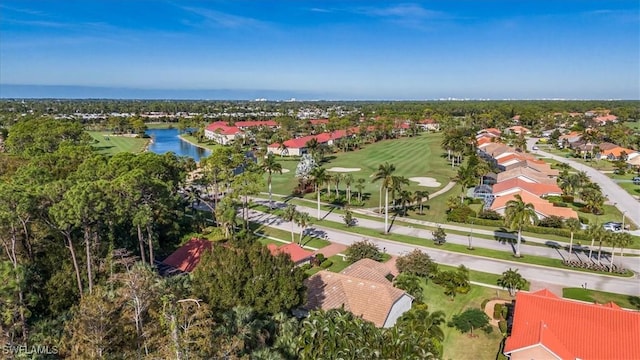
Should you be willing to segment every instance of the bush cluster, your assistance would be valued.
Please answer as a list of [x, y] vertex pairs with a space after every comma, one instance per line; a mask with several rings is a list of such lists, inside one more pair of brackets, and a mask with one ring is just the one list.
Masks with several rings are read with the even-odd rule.
[[564, 259], [563, 264], [566, 266], [574, 268], [579, 268], [597, 271], [608, 272], [611, 270], [612, 273], [623, 275], [629, 271], [627, 269], [616, 266], [618, 265], [614, 265], [612, 270], [610, 265], [600, 264], [592, 262], [585, 262], [574, 260], [569, 261]]
[[465, 205], [461, 205], [450, 210], [447, 216], [447, 221], [459, 222], [463, 222], [461, 223], [467, 222], [468, 218], [472, 217], [476, 217], [476, 212], [469, 207]]

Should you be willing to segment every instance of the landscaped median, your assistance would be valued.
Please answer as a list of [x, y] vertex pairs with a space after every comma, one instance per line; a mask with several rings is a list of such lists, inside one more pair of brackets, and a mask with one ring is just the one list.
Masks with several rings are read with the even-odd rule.
[[[549, 267], [561, 269], [569, 271], [576, 271], [611, 276], [631, 277], [633, 274], [630, 270], [621, 275], [605, 272], [574, 268], [567, 268], [560, 259], [553, 259], [539, 256], [529, 255], [518, 258], [507, 252], [496, 250], [480, 248], [470, 250], [464, 245], [448, 243], [441, 245], [435, 245], [431, 239], [418, 238], [410, 236], [398, 234], [384, 234], [377, 230], [355, 226], [348, 227], [344, 224], [326, 220], [320, 220], [312, 219], [312, 223], [324, 227], [349, 233], [353, 233], [372, 238], [395, 241], [407, 244], [415, 245], [475, 256], [505, 261]], [[262, 205], [254, 205], [251, 207], [255, 210], [273, 214], [278, 216], [282, 215], [282, 210], [271, 210], [267, 207]]]

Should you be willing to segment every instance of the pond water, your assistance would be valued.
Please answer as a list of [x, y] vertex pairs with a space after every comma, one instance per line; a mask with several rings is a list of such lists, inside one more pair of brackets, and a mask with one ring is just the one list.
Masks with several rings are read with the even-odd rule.
[[162, 154], [168, 152], [172, 152], [179, 156], [187, 156], [192, 158], [196, 161], [200, 161], [200, 158], [208, 156], [210, 154], [210, 150], [199, 147], [196, 146], [179, 138], [179, 129], [150, 129], [145, 132], [152, 138], [152, 142], [149, 146], [149, 151], [159, 154]]

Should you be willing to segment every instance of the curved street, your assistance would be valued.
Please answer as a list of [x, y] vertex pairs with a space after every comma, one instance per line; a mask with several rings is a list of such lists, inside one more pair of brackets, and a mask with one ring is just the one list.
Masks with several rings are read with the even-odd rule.
[[633, 222], [636, 226], [640, 227], [640, 203], [611, 179], [599, 171], [593, 168], [567, 158], [549, 153], [544, 151], [532, 149], [534, 145], [540, 139], [536, 138], [530, 138], [527, 142], [527, 147], [530, 152], [534, 154], [539, 155], [553, 159], [557, 161], [565, 163], [580, 171], [584, 171], [594, 182], [598, 184], [611, 203], [613, 203], [620, 211], [624, 213], [626, 218]]

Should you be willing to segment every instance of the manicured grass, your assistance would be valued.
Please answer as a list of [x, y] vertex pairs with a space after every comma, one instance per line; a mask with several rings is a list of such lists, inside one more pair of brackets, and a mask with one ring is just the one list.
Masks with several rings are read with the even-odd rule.
[[[442, 327], [445, 337], [443, 344], [444, 353], [442, 359], [481, 359], [492, 360], [496, 358], [502, 337], [500, 332], [496, 327], [491, 334], [486, 334], [480, 330], [474, 332], [477, 337], [470, 338], [467, 334], [462, 334], [456, 329], [443, 324]], [[452, 316], [461, 313], [465, 310], [471, 308], [479, 308], [484, 299], [491, 299], [498, 298], [506, 300], [511, 299], [506, 291], [502, 290], [497, 290], [481, 286], [471, 285], [471, 290], [466, 294], [460, 294], [455, 297], [453, 301], [445, 295], [443, 288], [430, 282], [423, 283], [425, 302], [428, 306], [430, 312], [435, 311], [444, 311], [447, 321], [451, 320]]]
[[124, 152], [138, 153], [143, 152], [151, 139], [145, 138], [140, 138], [120, 136], [114, 135], [110, 132], [92, 131], [86, 131], [95, 141], [92, 145], [98, 152], [109, 155], [113, 155], [117, 153]]
[[640, 310], [640, 297], [636, 296], [626, 295], [581, 288], [563, 288], [563, 297], [566, 298], [590, 302], [596, 302], [601, 304], [607, 303], [612, 301], [621, 307], [631, 309]]
[[[519, 258], [515, 257], [511, 253], [503, 251], [490, 249], [476, 248], [472, 250], [467, 249], [466, 245], [447, 243], [443, 245], [435, 245], [431, 239], [426, 239], [391, 233], [385, 234], [378, 230], [356, 226], [354, 227], [348, 227], [344, 224], [331, 221], [312, 219], [312, 224], [316, 224], [322, 227], [358, 234], [370, 237], [391, 240], [431, 248], [435, 248], [453, 252], [485, 257], [490, 258], [528, 264], [544, 266], [564, 269], [568, 269], [560, 259], [556, 259], [531, 255], [524, 256]], [[574, 268], [570, 270], [586, 272], [599, 273], [615, 276], [633, 276], [632, 272], [624, 275], [612, 274], [605, 272], [600, 272], [583, 269]], [[260, 205], [254, 205], [254, 209], [265, 212], [270, 212], [267, 207]], [[277, 215], [281, 214], [282, 210], [270, 211]]]
[[623, 123], [626, 126], [632, 129], [637, 132], [639, 132], [640, 130], [640, 121], [627, 121]]
[[311, 236], [307, 235], [303, 238], [302, 242], [302, 246], [315, 248], [318, 249], [325, 247], [331, 244], [329, 241], [322, 239], [314, 237], [309, 237]]
[[607, 173], [606, 175], [611, 178], [615, 180], [628, 180], [625, 182], [616, 182], [618, 185], [630, 194], [634, 196], [640, 196], [640, 185], [635, 184], [630, 180], [639, 175], [634, 171], [623, 175], [619, 175], [611, 173]]
[[279, 247], [279, 246], [284, 245], [284, 243], [280, 241], [275, 240], [268, 238], [263, 237], [259, 237], [258, 240], [261, 244], [266, 245], [270, 244], [274, 244]]
[[344, 260], [342, 256], [338, 255], [334, 255], [328, 258], [328, 259], [332, 261], [333, 265], [327, 269], [330, 271], [335, 272], [337, 273], [343, 270], [348, 266], [351, 265], [346, 261]]
[[184, 133], [186, 134], [181, 134], [179, 137], [183, 139], [183, 140], [191, 143], [195, 146], [196, 146], [212, 150], [218, 147], [223, 146], [212, 141], [203, 142], [199, 142], [197, 138], [191, 135]]
[[598, 170], [602, 170], [606, 171], [615, 169], [612, 162], [605, 160], [595, 160], [585, 159], [577, 157], [573, 157], [574, 153], [573, 150], [567, 149], [556, 149], [552, 146], [544, 145], [540, 146], [541, 150], [556, 155], [561, 156], [580, 163]]
[[[334, 167], [355, 168], [360, 168], [360, 171], [351, 172], [355, 179], [362, 178], [366, 180], [364, 192], [366, 196], [366, 207], [372, 207], [377, 206], [379, 197], [379, 183], [372, 183], [371, 175], [376, 172], [380, 164], [387, 162], [396, 166], [395, 175], [408, 177], [433, 177], [442, 185], [438, 188], [422, 187], [413, 182], [407, 189], [411, 191], [419, 190], [436, 191], [448, 183], [455, 173], [448, 164], [446, 159], [441, 156], [443, 152], [440, 146], [442, 135], [438, 133], [424, 133], [417, 137], [388, 140], [366, 145], [361, 149], [349, 152], [340, 152], [326, 156], [326, 161], [322, 166], [327, 169]], [[284, 169], [289, 169], [288, 173], [274, 175], [272, 185], [274, 193], [289, 195], [297, 185], [295, 170], [299, 160], [288, 161], [283, 158], [278, 158]], [[343, 193], [346, 187], [343, 182], [339, 187]], [[308, 198], [315, 198], [315, 194], [308, 194]], [[352, 187], [352, 193], [356, 196], [356, 190]], [[333, 183], [330, 190], [335, 191]]]
[[[479, 271], [469, 269], [469, 277], [470, 281], [471, 281], [488, 285], [492, 285], [496, 286], [497, 282], [501, 275]], [[442, 264], [438, 264], [438, 270], [456, 270], [458, 267]], [[522, 290], [528, 291], [530, 284], [528, 283]]]

